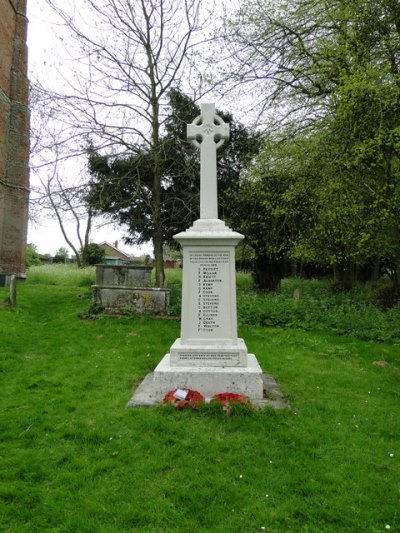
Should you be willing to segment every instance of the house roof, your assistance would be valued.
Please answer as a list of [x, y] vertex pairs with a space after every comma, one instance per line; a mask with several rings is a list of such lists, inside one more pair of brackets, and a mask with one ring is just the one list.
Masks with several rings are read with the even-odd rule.
[[130, 259], [129, 255], [108, 242], [104, 241], [98, 245], [100, 246], [104, 249], [106, 253], [106, 257], [115, 257], [123, 259]]

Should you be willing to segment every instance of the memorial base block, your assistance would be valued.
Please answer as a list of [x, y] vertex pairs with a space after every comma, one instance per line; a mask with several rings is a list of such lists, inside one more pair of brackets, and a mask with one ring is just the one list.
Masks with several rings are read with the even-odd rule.
[[252, 400], [261, 400], [263, 397], [263, 387], [262, 370], [256, 358], [253, 354], [247, 354], [247, 367], [226, 367], [204, 366], [183, 367], [171, 366], [170, 359], [170, 354], [166, 354], [154, 370], [152, 387], [154, 399], [161, 402], [166, 393], [177, 388], [186, 388], [198, 391], [205, 397], [211, 397], [216, 394], [227, 392], [235, 393], [247, 396]]
[[170, 366], [177, 367], [183, 366], [188, 367], [246, 367], [248, 363], [247, 354], [247, 347], [242, 339], [213, 342], [210, 340], [199, 339], [192, 342], [185, 342], [178, 338], [170, 348]]

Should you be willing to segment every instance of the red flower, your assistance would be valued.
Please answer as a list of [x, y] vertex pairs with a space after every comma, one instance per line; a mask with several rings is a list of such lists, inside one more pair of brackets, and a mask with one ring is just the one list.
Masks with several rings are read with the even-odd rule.
[[199, 392], [189, 389], [176, 389], [169, 392], [164, 396], [163, 403], [170, 403], [178, 409], [193, 408], [195, 410], [200, 403], [204, 403], [205, 399]]
[[230, 404], [239, 403], [246, 405], [246, 404], [250, 404], [250, 399], [245, 396], [239, 394], [226, 392], [224, 393], [217, 394], [213, 396], [211, 401], [213, 402], [217, 402], [223, 405], [224, 406], [229, 406]]

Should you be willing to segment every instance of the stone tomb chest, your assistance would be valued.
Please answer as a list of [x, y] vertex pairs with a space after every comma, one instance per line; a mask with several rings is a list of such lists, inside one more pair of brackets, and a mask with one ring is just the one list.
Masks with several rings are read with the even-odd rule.
[[101, 307], [107, 312], [115, 314], [166, 315], [169, 313], [169, 289], [150, 288], [151, 267], [130, 265], [115, 265], [101, 264], [96, 266], [96, 285], [93, 286], [93, 302]]
[[96, 285], [104, 286], [104, 285], [136, 287], [150, 287], [150, 282], [152, 267], [145, 266], [123, 265], [100, 264], [96, 266]]

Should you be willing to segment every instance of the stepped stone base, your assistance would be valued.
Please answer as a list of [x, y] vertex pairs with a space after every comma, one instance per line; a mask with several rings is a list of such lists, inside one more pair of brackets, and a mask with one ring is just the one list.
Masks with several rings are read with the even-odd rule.
[[152, 373], [148, 375], [136, 391], [128, 406], [143, 405], [153, 405], [162, 400], [166, 393], [177, 388], [189, 388], [197, 391], [207, 398], [219, 393], [230, 392], [244, 395], [253, 400], [262, 400], [264, 396], [263, 391], [263, 374], [254, 354], [248, 354], [248, 367], [179, 367], [170, 365], [170, 354], [166, 354]]
[[[170, 383], [165, 391], [159, 387], [155, 373], [151, 371], [140, 384], [132, 397], [127, 404], [127, 407], [152, 407], [162, 402], [163, 398], [168, 391], [181, 387], [179, 385]], [[275, 379], [270, 375], [265, 373], [261, 375], [262, 385], [262, 394], [261, 398], [251, 398], [252, 404], [258, 408], [271, 407], [277, 409], [287, 408], [288, 404]], [[209, 398], [214, 394], [227, 391], [220, 389], [212, 394], [206, 395]], [[204, 395], [205, 393], [201, 390], [195, 388]]]

